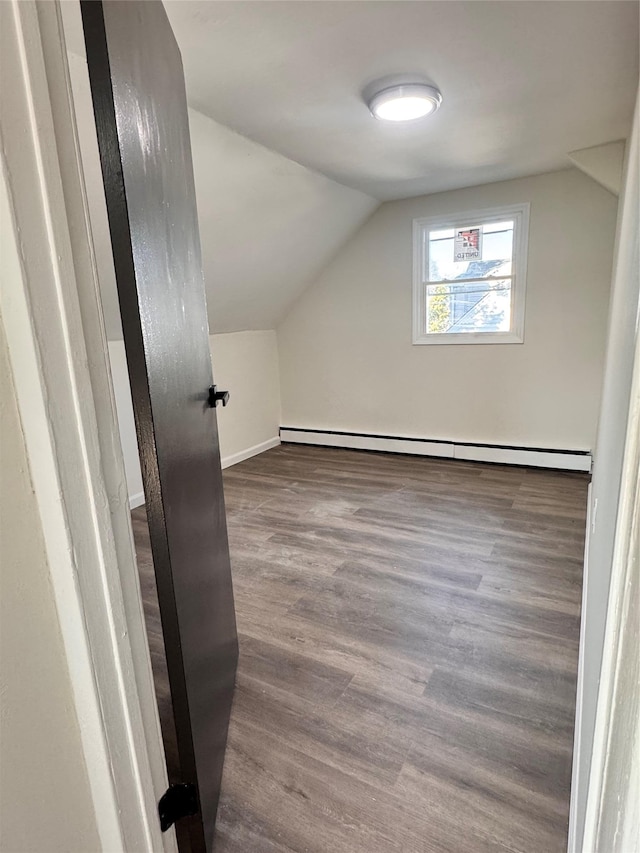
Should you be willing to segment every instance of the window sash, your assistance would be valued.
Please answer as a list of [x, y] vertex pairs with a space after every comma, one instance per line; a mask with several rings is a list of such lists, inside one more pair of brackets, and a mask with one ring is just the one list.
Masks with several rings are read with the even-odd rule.
[[478, 283], [485, 283], [506, 281], [509, 280], [513, 286], [515, 279], [515, 274], [491, 276], [480, 278], [458, 279], [426, 280], [422, 281], [424, 286], [457, 285], [464, 285]]
[[[440, 229], [428, 228], [424, 228], [424, 240], [422, 248], [424, 268], [422, 272], [423, 279], [436, 282], [431, 277], [432, 251], [432, 244], [447, 241], [453, 241], [453, 237], [440, 238], [434, 241], [430, 238], [432, 233], [438, 233]], [[511, 228], [500, 232], [488, 232], [488, 236], [492, 236], [510, 231], [512, 236], [511, 240], [510, 253], [509, 257], [489, 259], [502, 262], [502, 266], [510, 266], [511, 272], [499, 277], [504, 278], [513, 273], [516, 267], [517, 217], [513, 217]], [[483, 232], [486, 227], [490, 227], [491, 222], [486, 220], [473, 227], [481, 228]], [[462, 271], [459, 275], [459, 281], [474, 281], [472, 277], [466, 278]], [[477, 263], [477, 261], [454, 261], [450, 263], [460, 265], [467, 263]], [[454, 235], [458, 227], [463, 226], [457, 226], [452, 229]]]
[[[504, 287], [483, 289], [469, 291], [442, 293], [429, 293], [428, 288], [450, 284], [450, 280], [439, 282], [424, 282], [424, 304], [422, 334], [430, 337], [437, 336], [448, 336], [452, 337], [474, 335], [508, 335], [514, 332], [515, 319], [514, 310], [514, 296], [515, 276], [504, 276], [493, 279], [473, 279], [469, 284], [485, 282], [498, 283], [506, 283]], [[453, 331], [449, 329], [436, 331], [430, 331], [429, 326], [430, 316], [429, 305], [430, 299], [440, 296], [448, 297], [458, 295], [463, 296], [481, 292], [485, 296], [491, 293], [498, 293], [507, 291], [510, 293], [509, 319], [509, 328], [501, 330], [489, 329], [480, 327], [473, 330], [459, 330]], [[468, 284], [467, 280], [460, 280], [460, 284]], [[478, 303], [482, 301], [482, 296]], [[477, 306], [473, 306], [470, 311]]]

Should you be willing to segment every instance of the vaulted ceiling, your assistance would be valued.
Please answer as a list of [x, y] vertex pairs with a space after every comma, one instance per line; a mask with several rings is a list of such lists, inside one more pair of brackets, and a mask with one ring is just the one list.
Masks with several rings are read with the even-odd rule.
[[[241, 136], [190, 107], [189, 118], [205, 283], [211, 333], [275, 328], [295, 299], [308, 285], [380, 203], [376, 199], [334, 181], [256, 143]], [[122, 335], [108, 225], [79, 14], [75, 4], [65, 3], [65, 28], [71, 50], [69, 58], [76, 113], [108, 339], [120, 339]]]
[[[638, 4], [629, 0], [505, 0], [440, 0], [309, 0], [294, 2], [275, 0], [164, 0], [182, 54], [189, 102], [194, 167], [211, 331], [274, 328], [297, 297], [381, 202], [568, 167], [567, 153], [626, 137], [629, 129], [638, 77]], [[109, 338], [121, 335], [77, 1], [62, 3], [92, 217]], [[405, 127], [378, 122], [369, 114], [360, 93], [374, 79], [412, 73], [439, 86], [445, 99], [438, 114]]]
[[[532, 0], [451, 0], [444, 2], [417, 0], [270, 2], [195, 2], [191, 0], [169, 0], [164, 4], [181, 49], [190, 101], [195, 108], [244, 135], [335, 180], [385, 201], [566, 168], [567, 152], [624, 138], [628, 132], [638, 80], [638, 3], [609, 0]], [[430, 80], [441, 89], [444, 101], [437, 115], [402, 127], [373, 119], [362, 99], [362, 89], [376, 79], [407, 74]]]

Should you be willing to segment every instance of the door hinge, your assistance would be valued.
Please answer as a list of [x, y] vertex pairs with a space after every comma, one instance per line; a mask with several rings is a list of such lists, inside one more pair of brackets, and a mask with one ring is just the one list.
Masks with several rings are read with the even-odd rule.
[[166, 831], [178, 820], [184, 817], [194, 815], [199, 811], [196, 787], [192, 784], [178, 783], [170, 785], [159, 801], [158, 808], [162, 833]]

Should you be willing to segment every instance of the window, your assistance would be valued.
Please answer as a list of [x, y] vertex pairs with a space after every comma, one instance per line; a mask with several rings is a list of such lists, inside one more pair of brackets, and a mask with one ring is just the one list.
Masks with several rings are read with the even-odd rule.
[[523, 343], [524, 311], [529, 204], [467, 212], [453, 216], [414, 220], [414, 267], [413, 344]]

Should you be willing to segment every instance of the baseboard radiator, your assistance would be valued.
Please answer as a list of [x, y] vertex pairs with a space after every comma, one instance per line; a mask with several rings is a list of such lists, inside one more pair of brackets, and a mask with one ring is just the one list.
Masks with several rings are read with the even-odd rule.
[[364, 450], [485, 462], [587, 472], [591, 471], [592, 457], [590, 451], [559, 449], [520, 447], [395, 436], [290, 427], [280, 427], [280, 442]]

